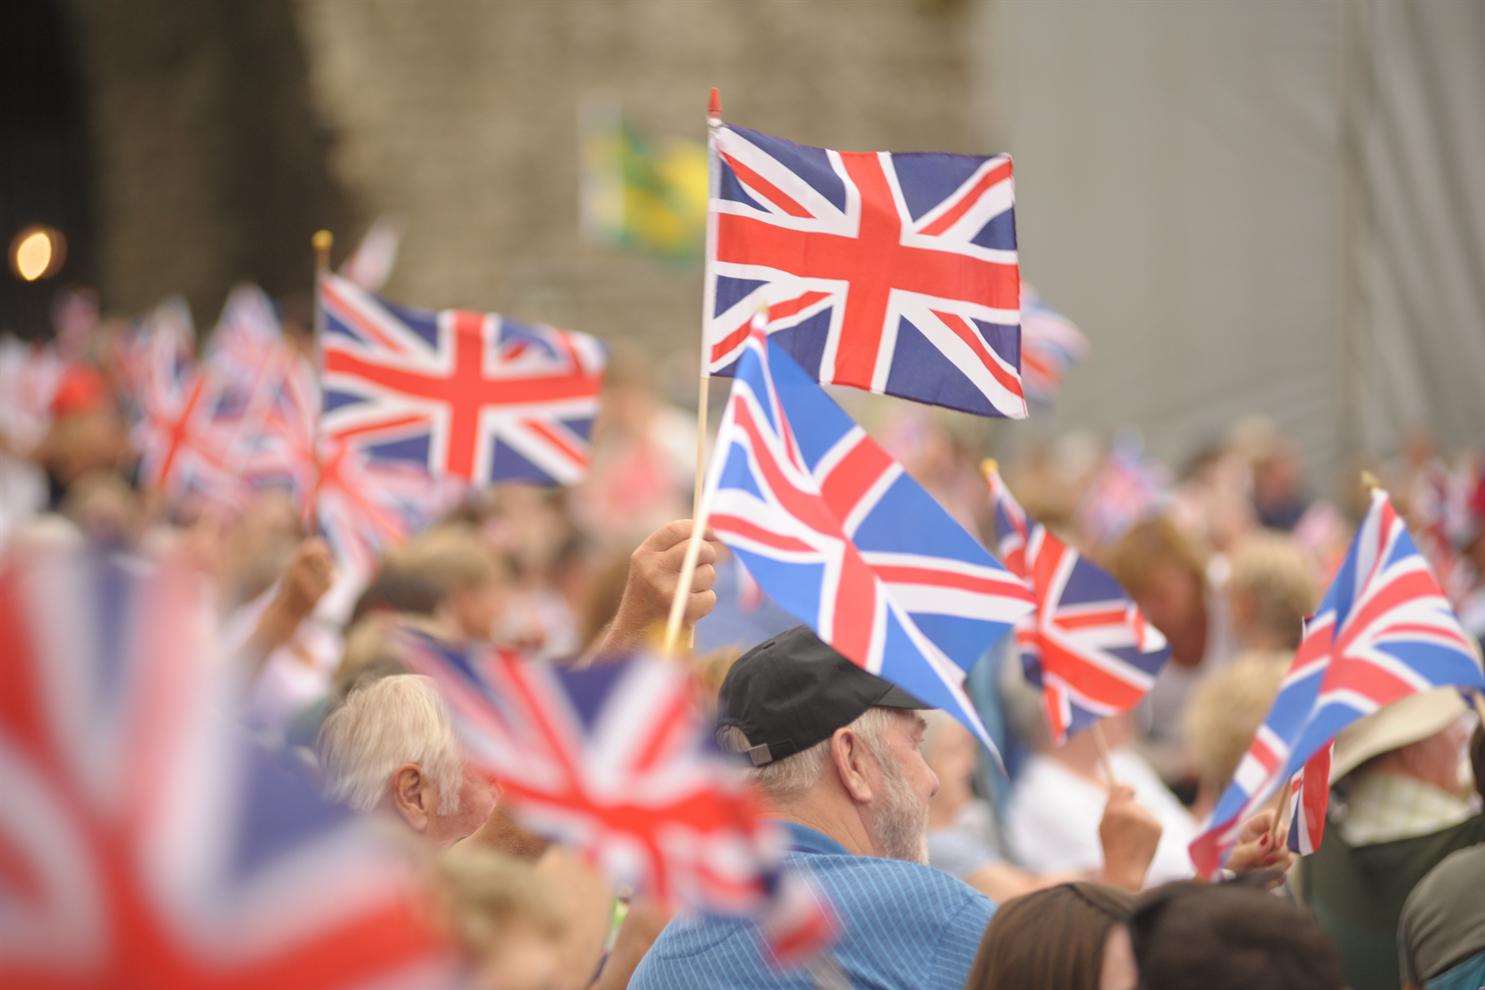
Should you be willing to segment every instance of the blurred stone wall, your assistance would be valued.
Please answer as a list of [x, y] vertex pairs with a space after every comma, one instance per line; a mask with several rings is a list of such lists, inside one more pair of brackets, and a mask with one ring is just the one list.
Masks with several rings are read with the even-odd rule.
[[330, 167], [366, 217], [384, 212], [401, 221], [406, 237], [390, 293], [412, 304], [489, 308], [599, 334], [623, 349], [636, 345], [671, 362], [662, 377], [683, 396], [691, 393], [700, 307], [700, 267], [675, 265], [584, 242], [579, 233], [579, 114], [585, 100], [609, 100], [649, 136], [703, 138], [708, 86], [720, 86], [727, 118], [808, 143], [854, 148], [986, 150], [971, 94], [976, 4], [951, 0], [431, 0], [299, 0], [294, 11], [307, 49], [316, 104], [335, 134]]
[[168, 294], [182, 293], [190, 300], [199, 326], [210, 326], [230, 285], [243, 278], [256, 280], [278, 296], [308, 291], [312, 268], [309, 234], [320, 225], [349, 223], [355, 218], [326, 165], [331, 135], [319, 118], [307, 85], [307, 60], [289, 0], [127, 0], [57, 0], [67, 15], [84, 70], [97, 209], [99, 267], [105, 306], [119, 312], [140, 312]]

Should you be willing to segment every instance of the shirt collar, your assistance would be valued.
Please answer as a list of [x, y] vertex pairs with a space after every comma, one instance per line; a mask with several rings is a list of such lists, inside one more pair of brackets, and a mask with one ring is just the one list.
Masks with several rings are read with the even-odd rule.
[[792, 821], [779, 821], [778, 823], [787, 831], [791, 851], [797, 852], [845, 855], [849, 852], [842, 844], [820, 831]]

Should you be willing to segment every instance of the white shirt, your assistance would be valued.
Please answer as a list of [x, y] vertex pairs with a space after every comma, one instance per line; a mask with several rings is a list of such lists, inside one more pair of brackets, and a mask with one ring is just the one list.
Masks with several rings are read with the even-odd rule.
[[[1023, 866], [1036, 873], [1055, 873], [1097, 870], [1104, 864], [1097, 829], [1108, 797], [1104, 787], [1077, 775], [1047, 754], [1036, 754], [1022, 771], [1011, 795], [1008, 817], [1009, 840]], [[1199, 831], [1196, 821], [1165, 786], [1150, 765], [1136, 753], [1121, 748], [1110, 755], [1119, 783], [1133, 788], [1139, 803], [1163, 825], [1163, 831], [1146, 879], [1147, 886], [1190, 877], [1195, 873], [1186, 848]]]

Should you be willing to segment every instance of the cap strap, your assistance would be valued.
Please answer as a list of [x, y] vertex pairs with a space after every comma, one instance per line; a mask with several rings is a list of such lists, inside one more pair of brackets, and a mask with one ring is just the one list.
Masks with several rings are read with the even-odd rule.
[[745, 751], [753, 766], [762, 766], [772, 762], [772, 758], [769, 745], [764, 743], [752, 747]]

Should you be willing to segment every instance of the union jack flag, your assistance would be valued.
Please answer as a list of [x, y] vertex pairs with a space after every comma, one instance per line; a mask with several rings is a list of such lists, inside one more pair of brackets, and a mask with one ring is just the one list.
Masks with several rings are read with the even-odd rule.
[[195, 573], [110, 559], [90, 550], [13, 557], [0, 568], [0, 763], [5, 767], [7, 809], [0, 821], [0, 983], [8, 987], [268, 987], [341, 988], [424, 984], [448, 973], [442, 947], [422, 923], [407, 876], [367, 823], [323, 803], [311, 784], [248, 744], [234, 723], [235, 700], [243, 687], [212, 655], [215, 627]]
[[1040, 523], [1031, 523], [991, 462], [984, 469], [992, 497], [999, 552], [1007, 567], [1029, 584], [1036, 598], [1036, 610], [1017, 623], [1016, 637], [1027, 678], [1042, 689], [1053, 739], [1056, 744], [1100, 719], [1135, 707], [1149, 690], [1170, 652], [1161, 633], [1150, 625], [1112, 576], [1066, 545]]
[[1393, 702], [1420, 691], [1447, 686], [1476, 689], [1485, 684], [1472, 640], [1463, 632], [1437, 582], [1384, 491], [1375, 490], [1369, 510], [1315, 616], [1306, 623], [1304, 637], [1272, 707], [1205, 828], [1189, 847], [1194, 864], [1205, 874], [1214, 873], [1230, 849], [1243, 820], [1253, 815], [1285, 781], [1291, 780], [1347, 726]]
[[1291, 822], [1287, 842], [1288, 849], [1300, 855], [1309, 855], [1319, 848], [1323, 839], [1326, 811], [1328, 806], [1330, 783], [1329, 779], [1334, 743], [1321, 748], [1304, 766], [1291, 782], [1290, 818]]
[[777, 339], [758, 331], [750, 337], [737, 366], [730, 402], [718, 435], [706, 500], [709, 526], [735, 553], [769, 598], [807, 623], [842, 655], [964, 722], [993, 752], [994, 747], [962, 685], [969, 670], [1033, 605], [1031, 590], [973, 539], [795, 363]]
[[1023, 281], [1021, 296], [1021, 325], [1022, 329], [1021, 366], [1024, 392], [1029, 402], [1044, 406], [1050, 406], [1060, 390], [1064, 376], [1070, 367], [1084, 359], [1088, 352], [1088, 340], [1071, 320], [1047, 307], [1033, 288]]
[[579, 849], [617, 884], [645, 892], [664, 903], [713, 913], [759, 916], [780, 964], [797, 962], [827, 944], [835, 932], [834, 916], [798, 878], [782, 873], [783, 838], [764, 818], [764, 807], [739, 765], [716, 750], [696, 699], [696, 686], [681, 666], [654, 658], [611, 659], [580, 670], [530, 662], [510, 651], [489, 648], [461, 651], [409, 630], [404, 651], [410, 668], [433, 678], [447, 700], [469, 760], [500, 785], [524, 825]]
[[320, 297], [325, 317], [322, 339], [325, 433], [350, 442], [373, 458], [419, 462], [435, 475], [451, 476], [475, 484], [517, 480], [547, 485], [575, 483], [584, 473], [589, 460], [589, 437], [597, 406], [605, 358], [602, 345], [592, 336], [535, 325], [524, 325], [490, 314], [450, 310], [435, 313], [398, 307], [333, 274], [321, 278]]
[[1169, 501], [1167, 476], [1162, 467], [1144, 458], [1139, 439], [1130, 433], [1117, 437], [1094, 476], [1087, 486], [1076, 510], [1081, 530], [1087, 533], [1097, 545], [1113, 543], [1135, 524], [1159, 512]]
[[226, 504], [235, 504], [243, 493], [240, 479], [228, 451], [232, 440], [221, 419], [224, 399], [222, 383], [207, 367], [198, 366], [189, 357], [193, 335], [188, 311], [183, 301], [176, 298], [155, 309], [145, 331], [141, 391], [136, 397], [138, 418], [132, 435], [140, 457], [140, 482], [171, 497], [195, 495]]
[[306, 519], [323, 533], [340, 566], [354, 579], [365, 579], [374, 572], [381, 554], [431, 522], [457, 498], [458, 487], [445, 479], [434, 479], [420, 464], [371, 458], [341, 439], [314, 437], [314, 422], [319, 399], [312, 370], [303, 361], [286, 370], [246, 459], [246, 476], [255, 487], [284, 487], [294, 495]]
[[766, 310], [768, 327], [798, 363], [821, 382], [849, 386], [985, 415], [1020, 418], [1028, 414], [1020, 376], [1019, 275], [1014, 221], [1012, 163], [1007, 155], [988, 157], [929, 153], [845, 152], [804, 146], [738, 126], [718, 124], [711, 137], [713, 176], [709, 223], [706, 300], [708, 368], [714, 374], [730, 374], [744, 348], [754, 315]]

